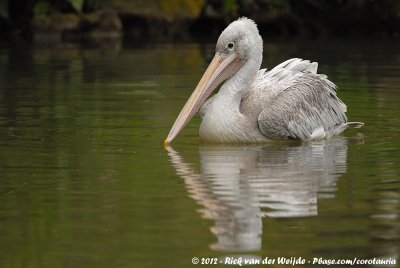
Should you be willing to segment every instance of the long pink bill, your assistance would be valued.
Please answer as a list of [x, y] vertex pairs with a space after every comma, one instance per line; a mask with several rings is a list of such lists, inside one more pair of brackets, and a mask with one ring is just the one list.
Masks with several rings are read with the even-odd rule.
[[215, 88], [223, 81], [229, 78], [239, 70], [244, 64], [244, 60], [240, 59], [236, 53], [229, 54], [217, 52], [203, 75], [197, 86], [179, 114], [168, 135], [164, 142], [164, 146], [168, 146], [172, 141], [187, 124], [198, 111], [202, 105], [210, 95]]

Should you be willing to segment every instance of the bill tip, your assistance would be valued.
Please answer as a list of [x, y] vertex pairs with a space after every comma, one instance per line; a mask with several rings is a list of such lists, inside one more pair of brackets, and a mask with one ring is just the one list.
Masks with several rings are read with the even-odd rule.
[[170, 144], [169, 143], [168, 139], [165, 139], [163, 144], [165, 148], [166, 147]]

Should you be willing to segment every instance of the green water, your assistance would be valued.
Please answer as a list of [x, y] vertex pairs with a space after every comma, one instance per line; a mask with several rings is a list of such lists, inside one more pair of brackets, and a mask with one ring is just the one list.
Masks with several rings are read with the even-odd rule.
[[191, 267], [192, 258], [222, 258], [226, 256], [278, 257], [327, 258], [399, 258], [400, 220], [400, 51], [394, 41], [341, 41], [290, 42], [266, 42], [263, 67], [271, 67], [288, 58], [300, 57], [318, 61], [320, 70], [339, 86], [339, 95], [348, 106], [349, 120], [365, 122], [365, 128], [350, 131], [332, 140], [306, 143], [296, 142], [275, 142], [264, 145], [209, 145], [200, 143], [197, 134], [199, 119], [195, 118], [177, 138], [169, 151], [163, 149], [162, 144], [177, 114], [196, 85], [213, 53], [214, 44], [162, 44], [137, 47], [119, 44], [96, 48], [61, 45], [49, 48], [13, 45], [0, 51], [0, 267]]

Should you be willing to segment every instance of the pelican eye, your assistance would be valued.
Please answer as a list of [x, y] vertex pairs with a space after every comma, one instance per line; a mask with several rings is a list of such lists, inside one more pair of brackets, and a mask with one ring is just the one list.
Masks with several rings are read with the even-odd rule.
[[229, 42], [227, 45], [227, 48], [231, 50], [232, 49], [234, 48], [234, 43], [233, 42]]

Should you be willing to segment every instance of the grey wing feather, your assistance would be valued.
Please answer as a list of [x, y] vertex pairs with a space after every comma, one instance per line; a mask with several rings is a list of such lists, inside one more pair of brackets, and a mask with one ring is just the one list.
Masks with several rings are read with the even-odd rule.
[[[251, 89], [242, 102], [241, 109], [244, 114], [252, 109], [255, 110], [258, 127], [263, 134], [268, 137], [307, 139], [320, 132], [324, 133], [344, 130], [346, 127], [347, 118], [345, 114], [346, 110], [346, 105], [336, 96], [336, 87], [325, 75], [317, 74], [317, 70], [318, 64], [299, 59], [291, 59], [273, 68], [269, 73], [264, 70], [260, 70], [254, 83]], [[254, 108], [256, 102], [258, 107]]]

